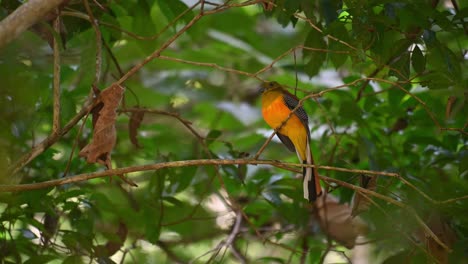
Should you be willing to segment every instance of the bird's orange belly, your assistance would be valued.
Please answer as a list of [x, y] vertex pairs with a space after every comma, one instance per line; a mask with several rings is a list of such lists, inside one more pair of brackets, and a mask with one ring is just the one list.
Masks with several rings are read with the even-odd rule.
[[262, 107], [262, 113], [265, 120], [268, 125], [274, 129], [275, 129], [281, 126], [285, 120], [287, 120], [285, 124], [277, 131], [286, 136], [291, 136], [291, 133], [297, 133], [297, 131], [304, 131], [304, 126], [301, 122], [299, 118], [294, 114], [289, 117], [291, 111], [285, 104], [282, 98], [279, 97], [273, 101], [267, 106]]

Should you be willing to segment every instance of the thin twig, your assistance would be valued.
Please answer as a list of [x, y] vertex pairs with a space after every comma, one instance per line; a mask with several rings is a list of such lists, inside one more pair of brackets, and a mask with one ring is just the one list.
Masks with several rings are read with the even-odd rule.
[[172, 251], [166, 243], [162, 241], [157, 241], [156, 244], [166, 255], [171, 261], [172, 263], [183, 264], [181, 263], [186, 263], [186, 261], [184, 261]]
[[109, 46], [106, 41], [103, 41], [103, 44], [106, 50], [114, 64], [119, 74], [119, 78], [120, 77], [124, 75], [124, 73], [117, 59]]
[[96, 44], [95, 66], [95, 72], [94, 81], [93, 79], [92, 87], [95, 92], [95, 94], [97, 94], [99, 81], [100, 81], [102, 62], [102, 36], [99, 27], [90, 7], [89, 4], [88, 0], [83, 0], [86, 9], [90, 19], [90, 22], [95, 32]]
[[86, 123], [87, 120], [90, 113], [88, 112], [84, 117], [80, 126], [78, 130], [77, 134], [73, 143], [67, 163], [63, 172], [62, 177], [66, 177], [70, 169], [74, 153], [78, 144], [79, 140], [78, 140]]
[[243, 264], [250, 263], [248, 258], [247, 258], [245, 254], [241, 253], [236, 244], [234, 243], [233, 243], [230, 248], [231, 252], [237, 260], [239, 264], [240, 263]]
[[445, 200], [441, 201], [435, 201], [436, 204], [445, 204], [452, 203], [457, 201], [464, 200], [468, 199], [468, 195], [466, 195], [459, 197]]
[[159, 48], [150, 55], [145, 58], [144, 60], [133, 67], [123, 76], [117, 81], [114, 83], [120, 85], [133, 75], [145, 65], [154, 59], [160, 56], [161, 52], [165, 50], [168, 47], [181, 35], [191, 27], [198, 21], [203, 17], [199, 14], [193, 18], [190, 22], [177, 32]]
[[252, 77], [260, 81], [264, 81], [264, 80], [256, 76], [254, 76], [250, 73], [244, 71], [236, 70], [238, 69], [227, 68], [219, 65], [215, 63], [208, 63], [192, 61], [176, 58], [161, 55], [157, 57], [158, 59], [172, 61], [181, 63], [194, 65], [213, 68], [216, 69], [226, 72], [233, 73], [250, 77]]
[[307, 47], [303, 45], [298, 45], [294, 47], [289, 49], [280, 55], [275, 58], [271, 63], [266, 66], [265, 66], [252, 75], [252, 77], [257, 78], [257, 76], [271, 69], [274, 65], [285, 57], [292, 53], [294, 53], [298, 49], [302, 49], [312, 51], [330, 53], [348, 54], [351, 52], [347, 51], [339, 51], [324, 49], [315, 48], [311, 47]]
[[231, 247], [240, 231], [239, 231], [243, 216], [240, 212], [237, 212], [236, 215], [235, 222], [231, 231], [229, 235], [226, 239], [222, 241], [214, 248], [192, 260], [191, 262], [194, 262], [199, 259], [211, 253], [215, 253], [210, 257], [210, 260], [214, 259], [224, 247], [228, 248]]
[[[152, 36], [148, 36], [148, 37], [138, 35], [130, 31], [128, 31], [113, 24], [103, 21], [98, 21], [98, 23], [102, 25], [123, 33], [124, 33], [133, 38], [139, 40], [148, 41], [152, 41], [157, 39], [166, 31], [173, 26], [186, 14], [192, 11], [195, 7], [199, 5], [199, 2], [198, 2], [192, 6], [181, 13], [176, 17], [169, 23], [159, 32], [156, 34]], [[91, 20], [89, 16], [83, 13], [76, 11], [63, 11], [62, 14], [64, 15], [76, 17], [87, 20]]]
[[7, 173], [11, 176], [16, 174], [25, 166], [35, 158], [42, 153], [59, 140], [71, 130], [92, 108], [94, 106], [90, 97], [88, 100], [80, 111], [61, 129], [56, 133], [50, 135], [42, 141], [33, 147], [29, 152], [25, 154], [12, 165], [7, 169]]
[[53, 40], [53, 57], [54, 57], [53, 61], [54, 65], [53, 86], [53, 119], [52, 134], [57, 134], [60, 129], [60, 74], [61, 70], [60, 61], [60, 29], [61, 19], [60, 15], [60, 11], [58, 8], [56, 9], [57, 15], [53, 23], [53, 28], [55, 32]]

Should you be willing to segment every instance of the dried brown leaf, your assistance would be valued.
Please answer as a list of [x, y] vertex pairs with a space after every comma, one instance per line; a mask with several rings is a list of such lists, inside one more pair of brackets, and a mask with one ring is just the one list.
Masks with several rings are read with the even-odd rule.
[[[450, 247], [455, 243], [456, 239], [456, 235], [447, 222], [438, 214], [434, 213], [429, 218], [427, 221], [427, 225], [440, 240], [449, 247]], [[425, 236], [425, 241], [426, 247], [431, 256], [435, 259], [441, 264], [449, 263], [448, 258], [449, 252], [440, 246], [433, 238], [429, 236]]]
[[452, 115], [453, 107], [457, 99], [455, 96], [449, 96], [449, 97], [447, 101], [446, 109], [445, 114], [446, 119], [450, 119], [451, 115]]
[[274, 0], [265, 0], [261, 2], [261, 4], [266, 11], [272, 11], [275, 5], [274, 2]]
[[58, 212], [54, 211], [52, 212], [46, 212], [45, 216], [44, 217], [44, 228], [41, 232], [41, 241], [43, 245], [47, 246], [52, 237], [56, 234], [57, 230], [58, 230], [59, 216]]
[[138, 130], [144, 117], [145, 113], [144, 111], [135, 111], [131, 113], [131, 114], [129, 122], [129, 134], [130, 140], [135, 147], [140, 148], [141, 148], [141, 146], [138, 141], [137, 134], [138, 134]]
[[353, 248], [356, 242], [356, 238], [360, 235], [365, 235], [368, 226], [358, 217], [353, 217], [351, 207], [347, 204], [340, 204], [337, 198], [329, 194], [325, 194], [316, 201], [317, 216], [322, 229], [328, 236], [348, 248]]
[[98, 102], [92, 109], [90, 112], [92, 117], [92, 127], [94, 128], [96, 127], [96, 123], [100, 116], [100, 112], [102, 109], [104, 105], [103, 102]]
[[95, 247], [95, 252], [96, 256], [101, 257], [109, 257], [113, 255], [119, 250], [121, 249], [124, 244], [125, 241], [128, 233], [128, 229], [126, 225], [124, 223], [120, 222], [117, 230], [115, 234], [115, 238], [111, 240], [109, 240], [106, 244], [102, 245], [99, 245]]
[[407, 118], [400, 118], [396, 120], [389, 132], [389, 134], [395, 133], [396, 132], [401, 131], [407, 128], [409, 123]]
[[92, 110], [93, 118], [94, 116], [93, 123], [94, 128], [92, 141], [81, 150], [79, 154], [81, 157], [85, 157], [88, 163], [99, 163], [105, 165], [109, 170], [111, 167], [111, 152], [114, 147], [116, 140], [116, 134], [115, 123], [117, 115], [117, 109], [121, 101], [125, 89], [119, 85], [112, 85], [101, 92], [98, 98], [99, 104]]
[[[368, 197], [367, 197], [360, 193], [361, 192], [356, 192], [351, 204], [352, 204], [352, 215], [353, 217], [365, 211], [367, 211], [370, 206], [371, 202], [372, 201], [368, 200], [372, 198]], [[371, 177], [363, 175], [361, 175], [360, 178], [360, 186], [364, 188], [375, 192], [377, 184], [376, 186], [377, 177]]]

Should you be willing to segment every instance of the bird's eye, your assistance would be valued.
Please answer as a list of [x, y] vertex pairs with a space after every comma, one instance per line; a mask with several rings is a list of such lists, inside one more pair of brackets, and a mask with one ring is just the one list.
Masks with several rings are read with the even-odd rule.
[[274, 85], [273, 82], [270, 82], [269, 85], [271, 87], [275, 86]]

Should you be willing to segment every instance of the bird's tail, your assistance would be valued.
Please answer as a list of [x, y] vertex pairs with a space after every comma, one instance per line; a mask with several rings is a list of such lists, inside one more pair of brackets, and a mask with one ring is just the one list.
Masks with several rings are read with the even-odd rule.
[[[304, 198], [308, 200], [309, 202], [313, 202], [322, 194], [322, 190], [320, 184], [318, 175], [318, 171], [316, 167], [303, 167], [303, 186]], [[314, 165], [314, 162], [311, 151], [310, 152], [309, 140], [307, 140], [306, 156], [306, 160], [303, 160], [303, 164]]]

